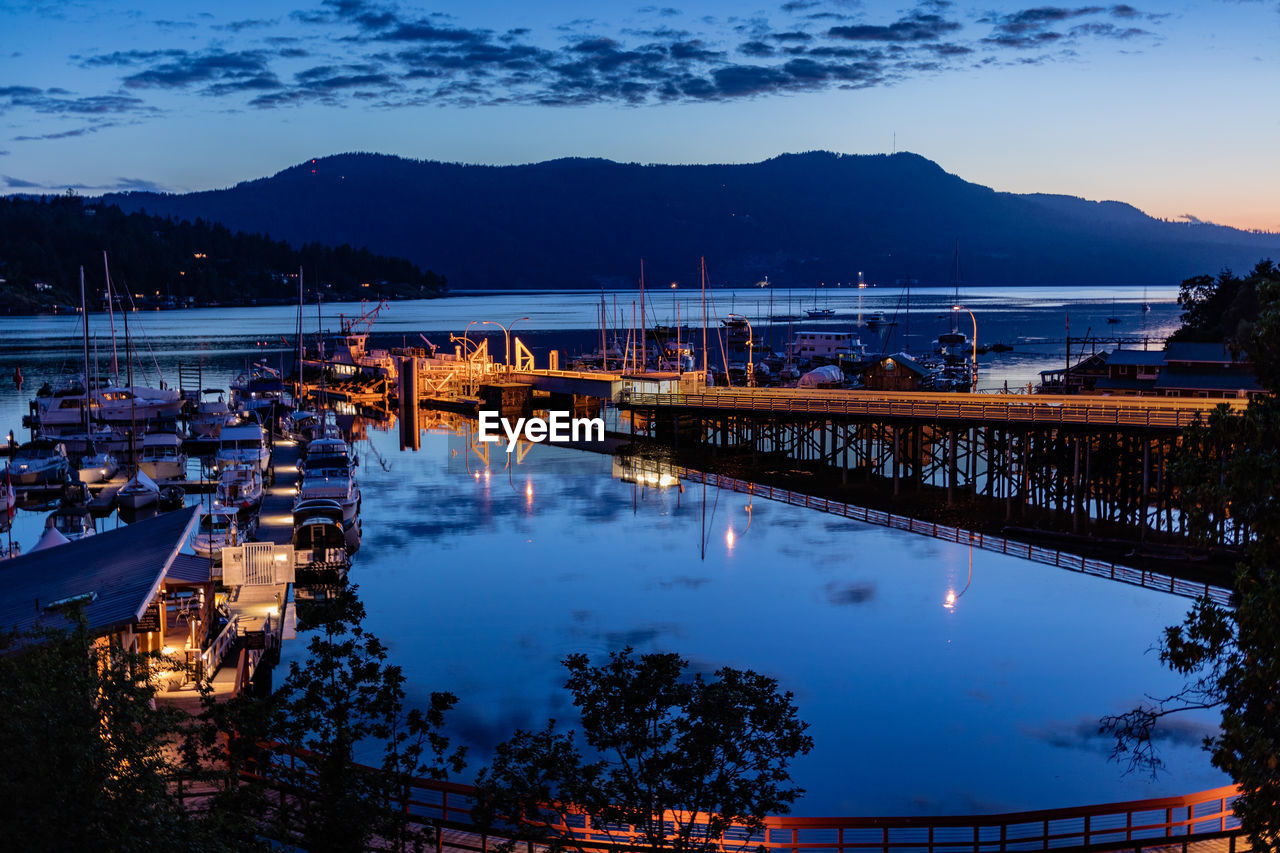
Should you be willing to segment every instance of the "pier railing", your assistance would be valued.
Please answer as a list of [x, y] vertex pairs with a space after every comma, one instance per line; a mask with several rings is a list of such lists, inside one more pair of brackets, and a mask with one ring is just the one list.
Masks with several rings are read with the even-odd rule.
[[[742, 826], [731, 827], [715, 847], [727, 853], [875, 853], [1004, 853], [1008, 851], [1115, 850], [1187, 850], [1197, 843], [1212, 842], [1212, 850], [1234, 853], [1250, 849], [1232, 805], [1240, 792], [1233, 785], [1190, 794], [1134, 801], [986, 815], [870, 817], [765, 817], [763, 830], [753, 832]], [[483, 834], [470, 817], [477, 791], [469, 785], [425, 779], [401, 780], [399, 798], [387, 803], [413, 824], [433, 825], [446, 831], [437, 834], [436, 847], [488, 853], [508, 839], [498, 834]], [[567, 821], [548, 825], [565, 849], [588, 851], [612, 851], [646, 849], [643, 833], [637, 827], [621, 824], [602, 825], [583, 814], [571, 814]], [[277, 789], [283, 797], [300, 796], [296, 783], [309, 772], [308, 763], [321, 757], [306, 750], [273, 744], [253, 777]], [[687, 821], [688, 814], [668, 814], [667, 829], [673, 831], [675, 820]], [[707, 830], [704, 823], [695, 823], [695, 834]], [[376, 768], [362, 768], [366, 773], [381, 773]]]
[[1006, 554], [1055, 567], [1194, 599], [1205, 597], [1223, 606], [1231, 604], [1232, 591], [1226, 588], [1192, 581], [1162, 573], [1134, 568], [1107, 561], [1088, 558], [1015, 540], [913, 518], [707, 472], [678, 467], [671, 470], [680, 478], [741, 493], [841, 516], [870, 524], [908, 531], [989, 551]]
[[1182, 429], [1199, 417], [1204, 418], [1218, 404], [1238, 409], [1245, 403], [1238, 400], [1196, 400], [1181, 398], [1120, 398], [1064, 396], [986, 395], [982, 396], [912, 392], [891, 393], [830, 390], [783, 391], [768, 389], [728, 389], [691, 393], [662, 393], [620, 392], [617, 403], [636, 407], [706, 409], [785, 414], [810, 414], [1036, 424], [1126, 426]]

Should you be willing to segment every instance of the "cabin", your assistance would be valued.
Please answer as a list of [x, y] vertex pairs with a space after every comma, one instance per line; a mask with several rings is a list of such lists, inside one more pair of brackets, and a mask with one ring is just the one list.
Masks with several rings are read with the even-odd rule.
[[931, 371], [904, 353], [897, 353], [880, 359], [872, 363], [861, 372], [863, 385], [867, 390], [890, 391], [925, 391], [931, 379]]
[[91, 638], [97, 643], [114, 643], [129, 651], [162, 653], [189, 667], [193, 678], [214, 617], [214, 593], [206, 560], [203, 566], [178, 565], [180, 552], [196, 524], [196, 507], [165, 514], [90, 537], [31, 552], [0, 563], [0, 624], [6, 629], [70, 628], [78, 611], [82, 611]]
[[1264, 390], [1258, 383], [1244, 353], [1232, 351], [1224, 342], [1170, 342], [1163, 354], [1164, 366], [1154, 384], [1155, 393], [1169, 397], [1232, 398], [1245, 398], [1264, 394]]
[[1040, 372], [1041, 382], [1036, 393], [1051, 394], [1064, 394], [1091, 393], [1095, 391], [1096, 383], [1108, 377], [1108, 352], [1091, 354], [1068, 369], [1064, 367]]
[[1094, 388], [1096, 392], [1111, 396], [1150, 396], [1156, 394], [1155, 385], [1164, 365], [1164, 351], [1138, 350], [1116, 350], [1106, 355], [1107, 375], [1096, 381]]

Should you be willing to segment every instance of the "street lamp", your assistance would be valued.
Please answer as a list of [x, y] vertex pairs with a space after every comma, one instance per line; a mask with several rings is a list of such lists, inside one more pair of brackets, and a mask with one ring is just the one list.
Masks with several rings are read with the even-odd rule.
[[961, 305], [953, 305], [951, 310], [956, 311], [963, 310], [970, 315], [973, 325], [972, 352], [972, 368], [971, 391], [976, 391], [977, 378], [978, 374], [977, 361], [977, 343], [976, 318], [972, 311]]
[[525, 316], [512, 321], [509, 326], [505, 326], [501, 323], [491, 320], [479, 321], [483, 324], [497, 325], [504, 330], [504, 364], [508, 373], [510, 370], [510, 334], [509, 329], [515, 325], [515, 323], [522, 321], [527, 321], [531, 318]]
[[754, 387], [755, 383], [754, 377], [753, 360], [753, 335], [751, 326], [748, 319], [745, 316], [736, 314], [728, 314], [729, 319], [738, 318], [747, 326], [748, 332], [747, 355], [747, 381], [749, 387]]

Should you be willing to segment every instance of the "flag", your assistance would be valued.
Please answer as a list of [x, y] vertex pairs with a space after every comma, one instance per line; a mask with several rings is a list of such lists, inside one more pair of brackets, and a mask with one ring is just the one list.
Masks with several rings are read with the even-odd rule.
[[16, 514], [16, 494], [11, 481], [11, 476], [9, 471], [6, 467], [4, 498], [6, 516], [10, 521]]

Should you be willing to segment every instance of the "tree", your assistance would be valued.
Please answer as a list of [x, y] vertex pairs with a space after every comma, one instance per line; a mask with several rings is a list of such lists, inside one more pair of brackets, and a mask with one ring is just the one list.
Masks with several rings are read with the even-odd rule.
[[1223, 607], [1205, 599], [1198, 601], [1181, 624], [1167, 628], [1160, 647], [1161, 661], [1186, 679], [1183, 691], [1103, 721], [1103, 730], [1116, 735], [1116, 754], [1154, 771], [1160, 763], [1151, 738], [1160, 718], [1191, 708], [1216, 708], [1221, 710], [1221, 732], [1204, 741], [1215, 765], [1229, 774], [1242, 791], [1234, 807], [1256, 849], [1275, 849], [1280, 843], [1280, 528], [1277, 498], [1280, 494], [1280, 351], [1280, 281], [1262, 281], [1258, 286], [1259, 314], [1243, 344], [1269, 395], [1252, 400], [1244, 412], [1232, 415], [1222, 406], [1203, 424], [1196, 423], [1187, 432], [1172, 475], [1184, 493], [1183, 505], [1193, 535], [1207, 542], [1210, 533], [1232, 523], [1245, 534], [1247, 542], [1235, 581], [1235, 607]]
[[0, 775], [0, 836], [8, 848], [31, 851], [156, 849], [178, 841], [185, 850], [229, 849], [175, 798], [172, 784], [180, 769], [177, 753], [187, 716], [174, 708], [155, 707], [152, 674], [167, 664], [161, 656], [134, 653], [106, 640], [94, 641], [81, 617], [71, 630], [10, 633], [0, 636], [0, 746], [6, 767]]
[[[788, 692], [780, 694], [776, 680], [754, 672], [722, 667], [709, 681], [700, 674], [687, 677], [688, 662], [673, 653], [655, 653], [635, 657], [631, 648], [611, 654], [607, 663], [593, 667], [585, 654], [574, 654], [562, 661], [569, 673], [566, 685], [581, 716], [582, 739], [592, 752], [590, 760], [578, 749], [576, 732], [558, 733], [554, 719], [538, 732], [520, 730], [496, 749], [492, 763], [478, 775], [475, 819], [481, 826], [515, 840], [529, 840], [559, 848], [574, 846], [563, 828], [584, 812], [595, 830], [613, 840], [678, 851], [716, 850], [730, 825], [745, 826], [753, 835], [762, 830], [765, 814], [785, 813], [804, 790], [791, 784], [788, 767], [795, 757], [809, 752], [813, 744]], [[634, 827], [635, 838], [619, 838], [619, 825]]]
[[1259, 292], [1262, 286], [1269, 282], [1280, 282], [1280, 269], [1271, 260], [1262, 260], [1247, 276], [1239, 277], [1226, 269], [1216, 277], [1203, 275], [1183, 280], [1178, 300], [1182, 313], [1183, 325], [1169, 339], [1178, 341], [1226, 341], [1241, 348], [1249, 338], [1260, 311]]
[[[307, 750], [295, 763], [279, 762], [269, 770], [294, 793], [297, 814], [284, 816], [286, 831], [299, 830], [303, 846], [310, 851], [363, 851], [374, 838], [396, 850], [420, 849], [432, 836], [411, 826], [404, 812], [388, 805], [398, 802], [406, 780], [417, 777], [446, 778], [449, 771], [460, 772], [464, 765], [464, 748], [453, 750], [442, 732], [445, 714], [458, 700], [450, 693], [432, 693], [427, 709], [405, 709], [405, 678], [399, 666], [388, 664], [386, 646], [361, 626], [366, 612], [352, 589], [327, 603], [309, 644], [307, 661], [291, 663], [286, 681], [272, 698], [267, 724], [270, 739]], [[362, 746], [381, 747], [382, 759], [378, 773], [359, 764], [356, 751]]]

